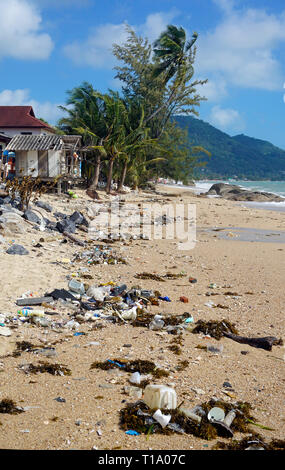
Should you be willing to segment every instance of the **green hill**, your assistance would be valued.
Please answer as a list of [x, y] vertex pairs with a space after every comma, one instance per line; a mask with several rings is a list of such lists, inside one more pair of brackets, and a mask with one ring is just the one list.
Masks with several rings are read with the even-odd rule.
[[195, 145], [199, 145], [211, 152], [211, 158], [205, 157], [202, 159], [208, 162], [204, 169], [199, 171], [195, 176], [212, 179], [237, 177], [239, 179], [246, 179], [261, 180], [265, 179], [278, 180], [285, 180], [285, 151], [277, 147], [266, 141], [249, 137], [242, 134], [232, 137], [209, 124], [199, 119], [189, 116], [175, 116], [175, 120], [180, 127], [184, 128], [188, 128], [189, 141]]

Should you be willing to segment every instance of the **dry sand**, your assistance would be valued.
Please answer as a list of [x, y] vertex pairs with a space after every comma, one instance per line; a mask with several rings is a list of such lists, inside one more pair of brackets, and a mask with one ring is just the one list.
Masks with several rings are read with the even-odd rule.
[[[284, 362], [285, 347], [274, 346], [271, 352], [241, 344], [225, 338], [218, 343], [223, 345], [223, 355], [215, 355], [195, 347], [206, 342], [203, 336], [186, 331], [183, 335], [182, 355], [178, 356], [167, 349], [174, 337], [164, 331], [159, 332], [105, 322], [106, 328], [93, 330], [93, 323], [81, 323], [79, 331], [87, 334], [74, 337], [74, 332], [60, 328], [58, 332], [28, 324], [15, 329], [10, 337], [0, 336], [0, 400], [8, 396], [27, 411], [18, 415], [0, 414], [0, 449], [78, 450], [103, 449], [173, 450], [210, 449], [216, 441], [206, 441], [187, 435], [172, 435], [128, 436], [119, 426], [119, 410], [128, 402], [136, 401], [124, 393], [123, 387], [129, 385], [127, 372], [120, 375], [90, 368], [92, 362], [116, 358], [145, 359], [151, 360], [170, 371], [170, 376], [152, 382], [171, 385], [175, 388], [179, 403], [183, 400], [192, 407], [214, 397], [234, 401], [224, 393], [223, 382], [230, 382], [237, 400], [250, 402], [254, 407], [254, 415], [258, 422], [276, 430], [270, 431], [252, 427], [269, 441], [273, 438], [285, 439], [284, 388], [285, 383]], [[227, 319], [236, 325], [241, 335], [284, 337], [285, 295], [284, 291], [285, 265], [285, 243], [236, 241], [234, 229], [226, 239], [219, 239], [219, 231], [205, 231], [210, 228], [235, 227], [285, 231], [285, 221], [282, 213], [247, 208], [240, 204], [224, 200], [198, 197], [190, 192], [159, 186], [164, 196], [147, 193], [129, 194], [122, 197], [129, 201], [142, 201], [179, 202], [197, 204], [197, 242], [193, 251], [179, 251], [175, 240], [135, 240], [128, 244], [117, 242], [113, 246], [127, 259], [128, 265], [99, 265], [89, 268], [94, 280], [86, 281], [92, 284], [113, 281], [119, 284], [126, 283], [128, 287], [138, 284], [147, 289], [157, 289], [172, 300], [150, 308], [152, 313], [173, 314], [191, 313], [195, 320]], [[17, 312], [16, 299], [30, 289], [36, 297], [57, 288], [67, 288], [67, 275], [75, 271], [77, 267], [65, 267], [54, 263], [58, 259], [69, 258], [82, 248], [70, 242], [61, 245], [62, 235], [37, 231], [27, 224], [27, 234], [7, 237], [7, 242], [13, 240], [29, 249], [29, 256], [14, 256], [6, 254], [3, 245], [0, 257], [0, 268], [2, 275], [2, 289], [0, 313]], [[57, 340], [56, 357], [47, 360], [64, 364], [72, 370], [72, 376], [55, 376], [45, 373], [36, 375], [26, 374], [18, 366], [25, 363], [36, 363], [47, 358], [24, 351], [20, 357], [8, 356], [15, 348], [15, 342], [24, 340], [46, 346]], [[76, 209], [82, 210], [94, 202], [81, 191], [77, 191], [79, 199], [69, 201], [66, 196], [48, 195], [42, 198], [58, 210], [70, 214]], [[187, 273], [187, 277], [164, 282], [142, 281], [134, 277], [136, 273], [146, 271], [158, 274], [169, 272], [178, 273], [183, 270]], [[175, 368], [180, 360], [189, 360], [189, 366], [184, 372], [177, 372]], [[204, 304], [211, 301], [229, 308], [210, 308]], [[223, 296], [226, 291], [238, 292], [239, 298]], [[181, 295], [189, 297], [189, 303], [183, 304], [179, 299]], [[197, 284], [189, 284], [188, 276], [197, 277]], [[86, 239], [86, 234], [77, 231], [77, 238]], [[41, 239], [43, 248], [32, 248]], [[209, 283], [216, 283], [219, 288], [209, 289]], [[206, 296], [206, 292], [215, 292], [220, 295]], [[56, 397], [63, 397], [65, 402], [55, 401]], [[109, 198], [101, 193], [105, 201]]]

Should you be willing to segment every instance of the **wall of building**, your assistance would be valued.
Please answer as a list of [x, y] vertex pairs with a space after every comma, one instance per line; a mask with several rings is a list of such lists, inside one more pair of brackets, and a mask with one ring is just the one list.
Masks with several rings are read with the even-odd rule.
[[33, 136], [34, 135], [50, 135], [54, 134], [47, 129], [29, 128], [0, 128], [0, 133], [4, 134], [10, 137], [13, 137], [22, 133], [23, 132], [31, 132]]
[[[38, 152], [36, 151], [16, 151], [16, 176], [28, 176], [30, 175], [35, 177], [38, 176]], [[32, 169], [36, 169], [33, 172]]]
[[55, 177], [60, 175], [60, 161], [62, 152], [60, 150], [58, 151], [49, 150], [48, 153], [48, 176], [51, 177]]

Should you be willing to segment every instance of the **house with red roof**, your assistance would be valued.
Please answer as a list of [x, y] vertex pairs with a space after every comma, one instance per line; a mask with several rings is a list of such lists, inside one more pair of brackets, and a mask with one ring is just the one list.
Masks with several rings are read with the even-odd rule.
[[39, 119], [36, 118], [32, 106], [0, 106], [0, 134], [5, 136], [12, 137], [19, 134], [21, 135], [48, 134], [54, 134], [55, 130], [47, 124]]

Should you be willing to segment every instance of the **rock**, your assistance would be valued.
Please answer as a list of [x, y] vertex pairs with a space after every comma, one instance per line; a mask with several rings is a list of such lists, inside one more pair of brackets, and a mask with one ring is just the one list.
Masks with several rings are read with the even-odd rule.
[[41, 222], [41, 218], [36, 214], [32, 211], [30, 210], [26, 210], [24, 213], [23, 217], [27, 220], [34, 223], [40, 224]]
[[19, 233], [25, 233], [25, 225], [24, 225], [22, 217], [17, 214], [13, 212], [4, 212], [0, 217], [0, 227], [3, 231], [5, 235], [6, 234], [9, 235]]
[[88, 222], [84, 216], [83, 215], [83, 214], [77, 211], [76, 211], [70, 216], [69, 220], [71, 220], [77, 225], [84, 225], [88, 227]]
[[72, 220], [68, 219], [64, 219], [58, 222], [57, 221], [56, 228], [57, 228], [59, 232], [64, 233], [62, 232], [73, 233], [76, 231], [76, 226], [74, 222]]
[[52, 207], [47, 203], [41, 201], [37, 201], [36, 200], [35, 205], [47, 211], [48, 212], [52, 212]]
[[274, 194], [270, 193], [254, 191], [246, 190], [236, 185], [232, 185], [224, 183], [217, 183], [213, 185], [205, 195], [218, 195], [224, 198], [229, 200], [240, 201], [268, 202], [284, 202], [284, 198], [282, 198]]
[[20, 255], [26, 255], [30, 253], [23, 247], [23, 246], [15, 244], [11, 245], [6, 252], [7, 254]]

